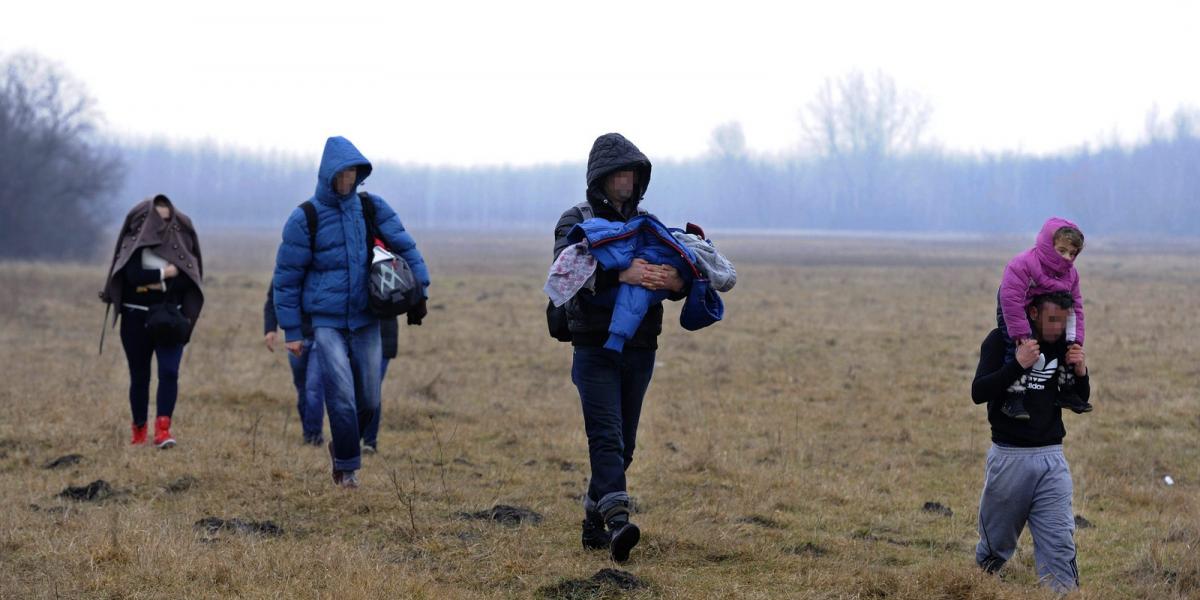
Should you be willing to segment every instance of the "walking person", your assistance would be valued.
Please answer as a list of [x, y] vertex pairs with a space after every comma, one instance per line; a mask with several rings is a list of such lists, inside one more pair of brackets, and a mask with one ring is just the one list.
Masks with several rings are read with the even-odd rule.
[[[398, 338], [399, 332], [398, 321], [396, 317], [380, 318], [382, 357], [380, 373], [381, 386], [386, 377], [390, 362], [398, 355]], [[382, 393], [380, 405], [371, 421], [362, 433], [362, 446], [364, 454], [374, 454], [378, 452], [378, 435], [382, 414]]]
[[303, 353], [303, 314], [310, 316], [319, 359], [332, 440], [330, 444], [333, 483], [344, 488], [358, 488], [362, 456], [360, 438], [379, 409], [382, 359], [379, 319], [370, 311], [368, 290], [370, 257], [376, 237], [407, 264], [421, 286], [421, 300], [407, 315], [409, 324], [419, 324], [424, 317], [429, 275], [424, 259], [393, 209], [379, 196], [354, 193], [372, 171], [372, 165], [345, 137], [328, 138], [320, 163], [315, 192], [312, 198], [293, 211], [284, 227], [273, 280], [276, 315], [284, 332], [288, 351], [294, 355]]
[[[303, 337], [302, 349], [299, 355], [288, 353], [288, 359], [297, 396], [297, 409], [302, 429], [303, 442], [309, 445], [324, 446], [323, 429], [325, 406], [319, 359], [314, 356], [317, 351], [310, 318], [302, 314], [301, 330]], [[273, 285], [268, 287], [267, 297], [263, 308], [264, 320], [264, 344], [271, 353], [279, 343], [278, 334], [278, 321], [275, 314], [274, 289]]]
[[[640, 529], [630, 520], [631, 510], [625, 475], [633, 458], [642, 403], [652, 377], [663, 312], [660, 300], [651, 304], [620, 352], [605, 348], [613, 318], [613, 304], [593, 301], [597, 297], [614, 293], [622, 283], [666, 292], [669, 299], [682, 300], [689, 292], [677, 269], [669, 265], [655, 265], [639, 258], [623, 271], [597, 269], [593, 288], [581, 290], [565, 304], [566, 334], [558, 339], [570, 340], [573, 346], [572, 380], [579, 392], [587, 437], [591, 475], [583, 501], [582, 544], [587, 549], [607, 549], [614, 560], [625, 561], [640, 538]], [[555, 228], [554, 258], [573, 244], [566, 237], [579, 224], [593, 217], [621, 223], [647, 213], [639, 207], [651, 178], [651, 162], [631, 141], [614, 132], [596, 138], [587, 164], [585, 201], [563, 212]]]
[[203, 270], [199, 241], [191, 220], [176, 209], [167, 196], [160, 194], [136, 204], [126, 216], [117, 240], [104, 288], [100, 293], [100, 299], [116, 309], [113, 322], [120, 321], [120, 337], [130, 373], [131, 445], [140, 446], [147, 444], [149, 399], [152, 358], [157, 360], [158, 385], [153, 446], [162, 449], [174, 447], [177, 441], [170, 429], [178, 394], [178, 377], [184, 347], [190, 339], [204, 303], [202, 288]]
[[[1075, 301], [1070, 293], [1061, 291], [1035, 296], [1026, 311], [1030, 334], [1017, 345], [1014, 360], [1006, 360], [1007, 333], [1001, 328], [993, 329], [982, 344], [977, 371], [971, 389], [975, 404], [986, 404], [992, 442], [987, 454], [984, 485], [980, 501], [978, 527], [980, 538], [975, 551], [976, 563], [989, 573], [996, 573], [1013, 555], [1022, 529], [1028, 523], [1033, 539], [1037, 575], [1044, 585], [1062, 594], [1079, 587], [1072, 504], [1073, 482], [1062, 444], [1066, 432], [1062, 418], [1064, 388], [1059, 385], [1059, 368], [1070, 368], [1074, 377], [1072, 392], [1085, 404], [1090, 398], [1090, 383], [1085, 354], [1081, 345], [1069, 342], [1066, 332]], [[1025, 382], [1025, 418], [1016, 418], [1003, 410], [1011, 384], [1022, 377]]]

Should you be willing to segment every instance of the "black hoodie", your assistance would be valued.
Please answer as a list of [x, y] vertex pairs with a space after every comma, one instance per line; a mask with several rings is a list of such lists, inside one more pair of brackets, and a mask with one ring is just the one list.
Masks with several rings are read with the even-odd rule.
[[[618, 133], [609, 133], [596, 138], [589, 155], [586, 177], [587, 186], [586, 197], [595, 217], [613, 221], [625, 221], [638, 214], [638, 207], [646, 191], [651, 175], [651, 164], [647, 157], [631, 142]], [[574, 297], [567, 305], [568, 325], [572, 335], [572, 343], [576, 346], [604, 346], [612, 316], [611, 309], [600, 307]], [[633, 198], [624, 204], [620, 213], [603, 194], [603, 184], [605, 176], [621, 170], [636, 170], [638, 187]], [[657, 349], [657, 336], [661, 333], [663, 308], [660, 303], [650, 307], [635, 335], [627, 342], [626, 347]], [[555, 227], [554, 258], [569, 245], [566, 235], [574, 226], [584, 220], [583, 212], [574, 206], [562, 214]], [[619, 272], [598, 270], [596, 280], [596, 292], [619, 285]], [[687, 296], [686, 291], [670, 296], [673, 301]], [[591, 293], [584, 289], [581, 293]]]
[[[1017, 420], [1004, 415], [1000, 409], [1008, 387], [1026, 371], [1015, 360], [1005, 363], [1006, 343], [1004, 332], [995, 328], [982, 343], [976, 376], [972, 384], [972, 399], [977, 404], [986, 403], [993, 442], [1017, 447], [1036, 447], [1061, 444], [1065, 433], [1062, 417], [1062, 409], [1054, 405], [1058, 395], [1057, 368], [1065, 361], [1066, 345], [1062, 340], [1055, 344], [1040, 343], [1042, 354], [1036, 364], [1031, 368], [1024, 405], [1030, 416], [1029, 420]], [[1085, 402], [1090, 397], [1090, 382], [1088, 376], [1076, 377], [1075, 390]]]

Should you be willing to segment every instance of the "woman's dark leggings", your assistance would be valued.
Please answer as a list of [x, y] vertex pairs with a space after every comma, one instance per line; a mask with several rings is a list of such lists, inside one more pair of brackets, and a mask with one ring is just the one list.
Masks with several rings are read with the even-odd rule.
[[149, 389], [151, 374], [151, 355], [157, 355], [158, 369], [158, 386], [156, 398], [156, 415], [170, 417], [173, 413], [178, 391], [178, 374], [183, 351], [183, 344], [170, 346], [154, 345], [145, 326], [146, 311], [123, 307], [120, 328], [120, 336], [127, 360], [130, 374], [129, 397], [133, 424], [144, 425], [148, 419]]

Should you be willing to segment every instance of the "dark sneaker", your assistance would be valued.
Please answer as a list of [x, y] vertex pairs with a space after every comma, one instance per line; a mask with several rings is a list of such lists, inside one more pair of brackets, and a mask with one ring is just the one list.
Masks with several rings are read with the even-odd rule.
[[606, 530], [602, 515], [598, 512], [588, 511], [585, 518], [582, 523], [582, 544], [585, 550], [601, 550], [609, 548], [611, 539], [609, 534]]
[[1013, 419], [1020, 420], [1029, 420], [1030, 416], [1024, 406], [1025, 392], [1009, 391], [1006, 394], [1000, 409], [1003, 414]]
[[990, 575], [996, 574], [1002, 568], [1006, 561], [1000, 557], [994, 556], [988, 556], [982, 561], [978, 562], [979, 567], [985, 572]]
[[630, 553], [640, 540], [640, 529], [634, 524], [628, 521], [620, 522], [614, 522], [610, 521], [609, 525], [611, 538], [609, 547], [612, 560], [619, 563], [629, 560]]
[[1080, 404], [1076, 404], [1065, 406], [1069, 409], [1076, 414], [1083, 414], [1091, 412], [1095, 408], [1089, 403], [1085, 402]]
[[302, 442], [306, 445], [316, 446], [318, 447], [324, 445], [325, 443], [323, 436], [320, 434], [313, 435], [305, 434]]
[[1083, 400], [1075, 391], [1073, 387], [1060, 390], [1058, 395], [1056, 404], [1060, 407], [1069, 409], [1077, 414], [1083, 414], [1092, 411], [1094, 407], [1089, 403]]
[[350, 489], [357, 489], [359, 486], [359, 481], [356, 471], [341, 471], [342, 476], [341, 480], [338, 484], [340, 487]]
[[609, 550], [611, 558], [617, 563], [628, 561], [631, 550], [636, 546], [640, 539], [640, 531], [638, 527], [629, 521], [630, 513], [630, 508], [627, 501], [619, 501], [604, 511], [603, 517], [610, 536]]
[[364, 442], [361, 450], [363, 455], [373, 455], [377, 453], [376, 445], [370, 444]]
[[1076, 377], [1069, 366], [1065, 364], [1059, 367], [1058, 378], [1058, 394], [1055, 401], [1056, 406], [1069, 409], [1077, 414], [1081, 414], [1093, 411], [1092, 405], [1083, 399], [1077, 392], [1075, 388]]

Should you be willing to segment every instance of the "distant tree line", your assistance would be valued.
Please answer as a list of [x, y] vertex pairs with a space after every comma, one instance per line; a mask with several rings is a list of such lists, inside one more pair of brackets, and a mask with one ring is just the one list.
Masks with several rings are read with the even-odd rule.
[[[672, 225], [690, 221], [716, 228], [1028, 233], [1053, 214], [1072, 216], [1090, 232], [1200, 235], [1200, 113], [1182, 109], [1169, 118], [1149, 113], [1143, 142], [1131, 148], [1116, 143], [1044, 157], [1005, 154], [963, 155], [936, 149], [923, 139], [931, 108], [919, 95], [899, 89], [887, 75], [854, 73], [827, 82], [803, 112], [804, 150], [789, 158], [762, 159], [748, 152], [741, 126], [734, 121], [714, 128], [707, 153], [687, 161], [656, 161], [646, 206]], [[126, 194], [131, 199], [160, 190], [175, 195], [203, 222], [212, 226], [278, 227], [294, 206], [312, 194], [322, 140], [315, 140], [311, 157], [254, 154], [207, 145], [147, 141], [123, 147], [131, 171]], [[584, 199], [584, 163], [521, 168], [484, 167], [478, 168], [429, 167], [378, 162], [366, 187], [398, 206], [406, 222], [416, 227], [454, 229], [512, 227], [545, 230], [567, 206]]]
[[[1075, 218], [1091, 233], [1200, 235], [1200, 119], [1183, 110], [1170, 119], [1153, 121], [1145, 141], [1132, 148], [1118, 144], [1043, 157], [1008, 154], [962, 155], [916, 144], [912, 132], [903, 134], [911, 141], [862, 144], [814, 138], [805, 154], [785, 159], [763, 159], [747, 153], [739, 124], [727, 123], [714, 130], [712, 147], [704, 156], [686, 161], [656, 161], [645, 206], [674, 226], [690, 220], [713, 229], [727, 228], [1012, 233], [1030, 233], [1050, 214]], [[322, 140], [315, 140], [311, 157], [255, 154], [208, 145], [145, 141], [122, 147], [130, 173], [123, 196], [129, 201], [159, 191], [178, 199], [203, 226], [279, 227], [293, 208], [312, 194]], [[382, 195], [397, 207], [408, 225], [422, 228], [455, 229], [515, 228], [546, 231], [565, 208], [584, 199], [584, 162], [522, 168], [489, 167], [467, 168], [415, 166], [377, 161], [365, 189]]]

